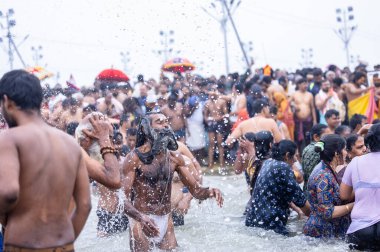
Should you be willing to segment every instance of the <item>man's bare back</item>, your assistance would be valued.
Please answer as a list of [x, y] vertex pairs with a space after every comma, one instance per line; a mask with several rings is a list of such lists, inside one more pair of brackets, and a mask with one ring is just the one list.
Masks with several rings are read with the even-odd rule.
[[247, 133], [250, 132], [256, 133], [262, 131], [268, 131], [272, 132], [275, 142], [278, 142], [282, 140], [281, 132], [280, 132], [276, 123], [273, 119], [261, 117], [254, 117], [242, 122], [238, 125], [238, 126], [231, 134], [228, 138], [226, 143], [229, 145], [231, 143], [235, 140]]
[[[7, 169], [13, 169], [12, 173], [17, 173], [18, 176], [13, 176], [14, 180], [8, 183], [19, 183], [20, 192], [16, 205], [6, 214], [7, 220], [5, 232], [5, 245], [9, 244], [27, 248], [44, 248], [55, 247], [72, 243], [78, 236], [72, 222], [71, 215], [68, 211], [70, 201], [73, 197], [85, 203], [90, 208], [89, 188], [87, 171], [81, 159], [81, 152], [77, 143], [68, 135], [41, 122], [40, 125], [29, 124], [11, 129], [0, 136], [0, 159], [4, 162], [12, 164]], [[2, 184], [3, 188], [10, 185]]]

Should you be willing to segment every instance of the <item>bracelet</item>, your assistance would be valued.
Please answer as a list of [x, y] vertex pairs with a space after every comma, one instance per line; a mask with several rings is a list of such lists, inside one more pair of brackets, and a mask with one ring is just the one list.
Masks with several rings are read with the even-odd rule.
[[110, 146], [106, 146], [100, 149], [100, 153], [101, 153], [105, 150], [110, 150], [114, 151], [116, 149], [114, 147]]
[[110, 150], [104, 150], [101, 154], [104, 161], [104, 158], [105, 154], [112, 153], [112, 154], [116, 154], [118, 152], [116, 150], [112, 150], [108, 149]]

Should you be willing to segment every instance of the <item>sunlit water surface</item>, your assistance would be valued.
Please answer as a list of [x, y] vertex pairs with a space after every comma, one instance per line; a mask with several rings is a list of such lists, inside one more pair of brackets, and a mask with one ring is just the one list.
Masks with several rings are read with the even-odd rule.
[[[297, 215], [292, 215], [289, 221], [289, 230], [293, 233], [293, 237], [287, 237], [268, 231], [258, 228], [249, 228], [244, 225], [244, 219], [243, 214], [245, 206], [249, 198], [245, 181], [243, 176], [230, 175], [228, 176], [204, 176], [204, 185], [212, 187], [216, 187], [222, 190], [225, 200], [223, 208], [219, 208], [213, 200], [208, 200], [200, 204], [195, 200], [192, 201], [192, 205], [188, 213], [185, 218], [185, 225], [175, 229], [176, 236], [179, 246], [178, 251], [348, 251], [348, 245], [342, 241], [333, 240], [327, 241], [306, 237], [302, 235], [302, 228], [305, 220], [298, 220]], [[96, 238], [96, 232], [97, 218], [96, 214], [97, 196], [92, 196], [93, 208], [85, 227], [76, 243], [76, 251], [87, 251], [91, 252], [100, 251], [130, 251], [129, 246], [129, 233], [127, 232], [108, 238]]]

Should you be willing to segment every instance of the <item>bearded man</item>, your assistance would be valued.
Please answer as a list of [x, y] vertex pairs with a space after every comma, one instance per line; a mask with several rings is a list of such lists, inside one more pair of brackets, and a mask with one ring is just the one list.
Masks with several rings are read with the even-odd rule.
[[[129, 217], [130, 223], [130, 247], [132, 251], [148, 251], [156, 247], [165, 250], [171, 250], [177, 247], [173, 223], [170, 217], [171, 207], [171, 192], [173, 173], [177, 172], [181, 180], [195, 198], [202, 200], [209, 198], [215, 198], [219, 206], [222, 206], [223, 200], [220, 190], [213, 188], [203, 188], [198, 184], [189, 170], [185, 165], [185, 161], [180, 153], [176, 152], [178, 145], [175, 139], [174, 133], [169, 127], [168, 119], [160, 112], [149, 113], [141, 119], [138, 129], [136, 148], [127, 156], [123, 166], [122, 183], [127, 198], [125, 206], [125, 210]], [[131, 199], [132, 193], [133, 189], [133, 199]]]

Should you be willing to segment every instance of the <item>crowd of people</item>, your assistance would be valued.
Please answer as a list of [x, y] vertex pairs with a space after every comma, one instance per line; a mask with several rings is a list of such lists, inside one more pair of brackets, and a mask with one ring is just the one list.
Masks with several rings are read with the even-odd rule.
[[99, 198], [96, 213], [98, 218], [97, 233], [100, 238], [129, 230], [131, 251], [148, 251], [155, 247], [166, 250], [176, 249], [177, 243], [174, 233], [174, 226], [184, 225], [184, 218], [194, 197], [200, 200], [214, 197], [220, 207], [223, 203], [221, 190], [202, 186], [202, 175], [212, 170], [225, 171], [232, 167], [236, 174], [244, 173], [250, 197], [244, 210], [245, 226], [269, 229], [284, 235], [290, 233], [286, 227], [290, 210], [296, 211], [301, 218], [307, 218], [303, 231], [305, 235], [320, 238], [345, 238], [355, 249], [380, 249], [380, 217], [378, 213], [380, 176], [375, 163], [380, 161], [380, 126], [379, 122], [380, 78], [375, 74], [369, 81], [365, 64], [357, 66], [354, 72], [331, 65], [326, 69], [308, 68], [289, 73], [266, 66], [240, 75], [235, 73], [217, 78], [213, 76], [206, 78], [188, 73], [173, 73], [173, 80], [162, 73], [158, 81], [139, 76], [136, 83], [96, 80], [93, 87], [80, 89], [70, 86], [43, 87], [35, 76], [22, 70], [15, 70], [5, 74], [0, 81], [0, 98], [2, 110], [2, 132], [0, 136], [0, 221], [3, 227], [4, 251], [74, 251], [74, 242], [81, 232], [91, 209], [89, 178], [94, 192]]

